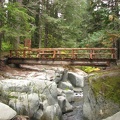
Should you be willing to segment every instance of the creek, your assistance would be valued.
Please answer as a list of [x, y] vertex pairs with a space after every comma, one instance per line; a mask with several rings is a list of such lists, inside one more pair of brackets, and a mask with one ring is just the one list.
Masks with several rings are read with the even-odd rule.
[[[46, 96], [46, 94], [40, 94], [44, 97], [45, 97], [45, 101], [39, 101], [42, 102], [38, 105], [43, 105], [43, 107], [48, 108], [50, 108], [50, 114], [49, 112], [47, 113], [48, 117], [52, 115], [53, 115], [53, 116], [61, 112], [58, 110], [62, 109], [62, 116], [63, 120], [82, 120], [86, 119], [93, 120], [101, 120], [103, 119], [108, 120], [110, 119], [106, 117], [112, 116], [110, 120], [113, 120], [112, 118], [115, 113], [115, 117], [119, 118], [120, 114], [120, 108], [119, 104], [120, 102], [120, 98], [119, 94], [120, 88], [118, 85], [120, 81], [120, 76], [119, 71], [120, 73], [120, 68], [109, 69], [104, 71], [104, 70], [93, 74], [89, 74], [89, 75], [80, 70], [65, 70], [67, 69], [60, 66], [42, 66], [44, 65], [34, 66], [23, 65], [19, 68], [16, 68], [5, 66], [3, 71], [2, 69], [0, 72], [0, 87], [1, 93], [5, 96], [7, 92], [8, 96], [9, 100], [10, 100], [17, 96], [17, 100], [19, 100], [18, 98], [26, 95], [30, 97], [33, 95], [31, 99], [35, 100], [34, 97], [39, 97], [37, 93], [41, 87], [46, 85], [46, 83], [50, 85], [51, 83], [55, 83], [54, 84], [50, 86], [50, 91], [52, 87], [54, 90], [50, 93], [50, 97], [48, 94], [49, 90], [47, 92], [48, 99], [48, 103], [50, 99], [50, 104], [46, 104], [47, 100], [45, 96]], [[104, 94], [109, 95], [114, 97], [108, 97], [111, 99], [105, 99]], [[113, 86], [113, 90], [115, 89], [114, 94], [111, 90], [109, 86]], [[44, 110], [38, 108], [41, 112], [44, 116]], [[4, 90], [7, 88], [9, 90], [4, 93]], [[4, 99], [3, 97], [3, 102], [1, 98], [0, 99], [4, 104], [5, 97]], [[56, 109], [55, 111], [52, 111], [52, 114], [51, 113], [52, 108]], [[15, 90], [16, 91], [8, 91], [12, 89], [11, 88]], [[57, 104], [59, 109], [55, 108], [56, 106]], [[19, 91], [20, 95], [14, 94], [18, 93]], [[28, 90], [27, 91], [27, 95], [24, 91]], [[67, 101], [64, 105], [64, 101], [68, 100]], [[55, 98], [55, 102], [57, 103], [54, 103], [54, 97]], [[37, 102], [40, 99], [36, 99]], [[16, 105], [20, 105], [17, 102]], [[77, 87], [74, 87], [75, 84]], [[79, 88], [77, 85], [80, 85]], [[61, 120], [61, 119], [58, 118], [58, 120]], [[97, 93], [97, 97], [96, 95], [95, 93]], [[83, 95], [84, 93], [84, 97], [83, 99]], [[56, 111], [56, 113], [54, 114], [54, 112]], [[18, 115], [22, 115], [21, 113]], [[36, 119], [34, 120], [38, 120], [40, 119]], [[45, 119], [43, 120], [47, 120], [49, 119]], [[52, 120], [54, 119], [50, 119], [48, 120]], [[33, 88], [38, 87], [35, 89]], [[61, 116], [61, 114], [58, 115]], [[88, 78], [90, 79], [85, 79]], [[44, 86], [43, 89], [44, 91]], [[32, 87], [32, 92], [31, 90]], [[83, 101], [84, 98], [84, 103]], [[33, 107], [35, 106], [30, 106]], [[84, 119], [83, 116], [85, 117]], [[34, 119], [29, 119], [32, 120]], [[115, 119], [118, 120], [120, 119]]]
[[[22, 65], [21, 68], [13, 68], [13, 65], [12, 68], [10, 67], [8, 67], [6, 71], [2, 73], [2, 77], [0, 77], [1, 80], [5, 79], [4, 80], [9, 78], [10, 79], [23, 80], [21, 79], [25, 80], [24, 79], [28, 80], [32, 79], [39, 80], [48, 80], [52, 81], [54, 79], [54, 75], [57, 73], [52, 71], [54, 70], [55, 71], [63, 70], [65, 68], [58, 66], [54, 67], [50, 66], [42, 66], [44, 65], [34, 66]], [[75, 98], [74, 102], [70, 102], [70, 103], [73, 107], [73, 109], [69, 111], [62, 114], [63, 120], [83, 120], [83, 92], [79, 89], [74, 92], [74, 93], [76, 97]], [[83, 74], [87, 75], [84, 73], [83, 73]]]

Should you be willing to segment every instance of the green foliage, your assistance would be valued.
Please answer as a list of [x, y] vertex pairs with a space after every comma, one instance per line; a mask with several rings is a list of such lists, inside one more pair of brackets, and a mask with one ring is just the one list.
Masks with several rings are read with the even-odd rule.
[[13, 47], [10, 43], [9, 41], [5, 42], [3, 40], [2, 45], [2, 51], [7, 51], [13, 48]]
[[[76, 0], [69, 0], [65, 1], [61, 1], [61, 6], [60, 4], [62, 16], [61, 19], [61, 25], [59, 27], [59, 32], [63, 40], [64, 40], [65, 46], [70, 47], [79, 47], [79, 43], [78, 39], [82, 38], [81, 37], [81, 33], [83, 35], [84, 30], [80, 26], [82, 23], [82, 21], [86, 21], [86, 0], [80, 0], [82, 1]], [[86, 24], [85, 22], [84, 24]]]
[[[49, 0], [45, 1], [33, 0], [23, 0], [23, 4], [22, 5], [17, 2], [9, 2], [9, 3], [5, 5], [8, 7], [1, 7], [0, 10], [0, 21], [2, 21], [2, 25], [0, 28], [0, 32], [3, 32], [5, 35], [5, 37], [12, 37], [15, 39], [20, 36], [22, 39], [29, 38], [32, 36], [32, 47], [112, 47], [112, 42], [120, 37], [120, 22], [119, 15], [117, 14], [119, 10], [119, 5], [115, 4], [116, 0], [114, 1], [109, 1], [108, 5], [102, 2], [102, 0], [88, 0], [90, 1], [84, 0], [55, 0], [50, 2]], [[111, 34], [117, 35], [115, 36], [111, 36]], [[109, 3], [110, 4], [114, 5], [110, 7]], [[62, 14], [59, 17], [58, 14]], [[36, 27], [34, 25], [35, 23]]]
[[92, 84], [93, 89], [97, 97], [100, 93], [103, 97], [104, 97], [109, 100], [111, 100], [116, 103], [119, 103], [120, 105], [120, 89], [119, 84], [120, 86], [120, 81], [119, 76], [109, 76], [111, 77], [107, 76], [103, 76], [105, 77], [98, 78], [98, 79], [93, 81]]
[[92, 32], [94, 33], [88, 35], [88, 38], [84, 39], [80, 42], [80, 46], [85, 47], [111, 47], [113, 43], [113, 41], [109, 39], [108, 32], [105, 30], [100, 30], [96, 32]]
[[[15, 45], [14, 47], [18, 48], [19, 43], [21, 39], [21, 38], [25, 39], [26, 38], [31, 38], [31, 34], [32, 35], [35, 28], [34, 24], [34, 20], [35, 21], [33, 17], [29, 15], [27, 9], [22, 5], [17, 2], [11, 2], [4, 4], [4, 6], [0, 7], [0, 33], [2, 33], [2, 36], [0, 37], [3, 37], [2, 40], [7, 41], [8, 41], [8, 43], [12, 44], [11, 46], [14, 45]], [[11, 49], [10, 45], [3, 42], [2, 50]], [[18, 40], [17, 39], [20, 39], [18, 43]]]
[[24, 44], [19, 44], [19, 49], [25, 49]]
[[[101, 1], [103, 0], [95, 1], [91, 0], [90, 3], [88, 1], [88, 6], [86, 10], [87, 10], [85, 14], [83, 15], [86, 15], [87, 20], [84, 20], [80, 26], [83, 30], [84, 31], [80, 32], [81, 36], [80, 39], [78, 39], [80, 43], [80, 47], [112, 47], [113, 41], [109, 40], [110, 37], [108, 33], [116, 33], [116, 32], [120, 33], [120, 21], [118, 13], [119, 9], [114, 9], [118, 7], [116, 3], [115, 5], [114, 2], [115, 1], [112, 1], [113, 3], [109, 2], [111, 3], [106, 4]], [[113, 4], [112, 9], [109, 5], [109, 4]], [[118, 37], [115, 38], [113, 37], [114, 40], [118, 39]]]
[[6, 12], [5, 16], [3, 12], [2, 12], [3, 14], [2, 15], [4, 19], [2, 19], [3, 23], [1, 29], [0, 27], [0, 32], [4, 31], [6, 36], [11, 36], [15, 37], [20, 36], [30, 36], [31, 33], [34, 29], [33, 25], [31, 23], [35, 22], [34, 21], [34, 18], [30, 16], [27, 14], [27, 10], [17, 3], [11, 3], [11, 2], [7, 4], [7, 7], [3, 8], [4, 13], [6, 10]]
[[[55, 37], [49, 34], [48, 37], [48, 46], [46, 47], [52, 48], [57, 47], [55, 48], [59, 47], [63, 47], [64, 45], [63, 41], [61, 40], [58, 41]], [[43, 46], [44, 46], [44, 45], [43, 44]]]
[[[80, 36], [80, 31], [79, 27], [80, 23], [86, 19], [86, 15], [83, 20], [83, 15], [85, 13], [86, 1], [84, 0], [80, 0], [82, 1], [76, 0], [65, 0], [67, 1], [61, 0], [62, 1], [58, 0], [50, 3], [47, 1], [39, 3], [41, 4], [41, 9], [38, 9], [38, 4], [36, 4], [33, 2], [29, 2], [28, 6], [32, 6], [30, 8], [32, 12], [34, 9], [34, 17], [36, 13], [38, 13], [38, 15], [36, 15], [36, 24], [37, 28], [35, 32], [34, 41], [35, 46], [37, 46], [39, 43], [40, 42], [42, 43], [42, 47], [50, 47], [48, 46], [57, 47], [79, 47], [77, 40]], [[58, 13], [62, 15], [58, 17]], [[38, 12], [40, 12], [40, 14], [39, 14]], [[51, 36], [53, 37], [50, 37]], [[52, 38], [54, 39], [51, 39]]]
[[100, 69], [95, 67], [87, 66], [82, 66], [78, 68], [86, 72], [87, 73], [96, 72], [94, 71], [99, 71]]

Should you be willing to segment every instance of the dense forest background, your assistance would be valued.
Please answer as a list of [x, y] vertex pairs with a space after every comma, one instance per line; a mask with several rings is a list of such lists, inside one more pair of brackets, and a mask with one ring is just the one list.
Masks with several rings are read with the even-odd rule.
[[73, 47], [71, 48], [78, 47], [115, 47], [115, 43], [120, 37], [120, 4], [119, 0], [9, 0], [9, 2], [4, 0], [0, 0], [0, 50], [4, 51], [4, 50], [24, 48], [24, 39], [30, 39], [32, 43], [32, 48], [53, 47], [51, 48], [60, 47]]

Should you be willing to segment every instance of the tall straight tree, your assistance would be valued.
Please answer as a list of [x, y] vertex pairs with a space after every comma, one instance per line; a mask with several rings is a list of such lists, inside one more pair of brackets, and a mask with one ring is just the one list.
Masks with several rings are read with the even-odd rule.
[[[26, 3], [28, 8], [31, 12], [35, 18], [35, 20], [36, 28], [35, 33], [33, 37], [34, 40], [33, 43], [35, 47], [52, 47], [52, 45], [50, 45], [52, 41], [51, 39], [56, 39], [57, 35], [55, 35], [55, 31], [56, 27], [58, 24], [58, 18], [56, 10], [57, 10], [56, 7], [56, 2], [52, 0], [40, 0], [32, 1], [33, 0], [29, 1], [29, 4]], [[25, 0], [24, 0], [24, 4], [25, 4]], [[55, 43], [57, 42], [52, 42]]]
[[[2, 48], [1, 50], [2, 46], [2, 42], [3, 32], [1, 30], [0, 35], [0, 58], [1, 56], [1, 52]], [[3, 0], [0, 0], [0, 10], [1, 8], [0, 12], [2, 12], [3, 6]], [[3, 24], [2, 21], [3, 23], [2, 19], [0, 19], [0, 28], [1, 28]], [[2, 13], [0, 13], [0, 18], [3, 18], [2, 17]]]
[[119, 15], [120, 7], [120, 2], [117, 0], [89, 0], [88, 8], [88, 12], [91, 17], [91, 19], [88, 18], [90, 17], [87, 17], [90, 25], [92, 27], [89, 27], [88, 23], [86, 29], [88, 33], [88, 36], [84, 39], [82, 43], [88, 43], [85, 41], [90, 41], [90, 43], [89, 47], [97, 46], [101, 47], [102, 46], [107, 47], [111, 47], [112, 44], [111, 39], [117, 39], [119, 36], [120, 29], [119, 31], [120, 26], [120, 22], [119, 18], [120, 14]]
[[43, 32], [42, 27], [42, 21], [43, 7], [43, 3], [44, 2], [40, 1], [40, 5], [38, 9], [38, 14], [39, 12], [38, 19], [39, 19], [38, 24], [39, 22], [38, 26], [39, 38], [38, 36], [39, 44], [39, 48], [43, 47], [42, 46], [42, 30]]
[[[26, 8], [25, 8], [17, 2], [10, 2], [6, 4], [6, 7], [3, 7], [3, 12], [1, 12], [2, 10], [0, 11], [1, 15], [2, 16], [3, 16], [3, 20], [1, 16], [1, 18], [0, 19], [2, 23], [2, 27], [0, 28], [0, 32], [4, 32], [4, 33], [6, 37], [12, 37], [13, 40], [16, 40], [17, 37], [30, 37], [31, 35], [31, 33], [34, 29], [34, 18], [28, 15]], [[15, 44], [15, 41], [14, 42]]]
[[34, 35], [32, 37], [33, 41], [32, 39], [32, 45], [33, 47], [37, 47], [41, 48], [42, 47], [41, 43], [42, 45], [42, 35], [43, 37], [42, 32], [43, 26], [42, 28], [43, 24], [42, 26], [42, 21], [43, 7], [43, 1], [45, 0], [23, 0], [22, 4], [23, 3], [25, 5], [28, 10], [30, 15], [31, 15], [35, 18], [35, 22], [36, 28], [34, 32]]

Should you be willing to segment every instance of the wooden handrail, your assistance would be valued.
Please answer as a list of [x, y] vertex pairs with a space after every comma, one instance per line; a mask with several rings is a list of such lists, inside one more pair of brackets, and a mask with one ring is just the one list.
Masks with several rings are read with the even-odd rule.
[[69, 58], [74, 59], [84, 58], [93, 59], [106, 59], [104, 58], [108, 59], [106, 58], [112, 59], [116, 59], [116, 48], [41, 48], [37, 49], [33, 48], [34, 49], [25, 49], [21, 50], [23, 49], [17, 50], [10, 50], [10, 54], [9, 57], [11, 58], [15, 57], [13, 58], [34, 58], [49, 59], [47, 58], [52, 59], [56, 59], [60, 58], [61, 59], [65, 59]]

